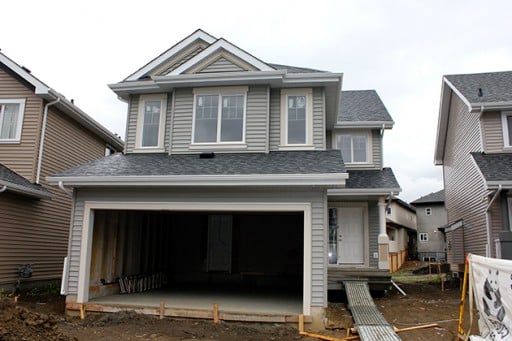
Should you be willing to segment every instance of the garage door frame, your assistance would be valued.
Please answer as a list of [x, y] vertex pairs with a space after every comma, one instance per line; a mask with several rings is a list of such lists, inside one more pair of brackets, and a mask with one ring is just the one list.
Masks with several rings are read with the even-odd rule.
[[207, 211], [211, 212], [226, 211], [265, 212], [303, 212], [304, 220], [303, 226], [304, 234], [303, 267], [303, 315], [310, 315], [311, 305], [311, 268], [312, 238], [311, 203], [299, 203], [241, 202], [219, 202], [215, 203], [207, 202], [134, 202], [84, 201], [84, 212], [82, 228], [82, 244], [80, 250], [80, 262], [78, 282], [77, 303], [88, 303], [89, 287], [90, 264], [92, 249], [92, 242], [94, 219], [94, 210], [98, 209], [107, 210], [142, 210], [149, 211], [156, 210], [179, 211]]

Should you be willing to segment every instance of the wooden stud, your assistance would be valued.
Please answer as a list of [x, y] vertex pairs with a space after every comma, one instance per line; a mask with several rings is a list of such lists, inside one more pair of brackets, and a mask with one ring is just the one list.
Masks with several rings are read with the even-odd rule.
[[300, 314], [298, 320], [298, 325], [299, 333], [302, 332], [304, 332], [304, 315], [302, 314]]
[[213, 317], [214, 323], [218, 324], [219, 322], [219, 315], [218, 304], [213, 304]]
[[165, 302], [164, 300], [160, 300], [160, 304], [159, 315], [160, 320], [162, 320], [164, 317], [165, 306]]
[[429, 328], [433, 327], [437, 327], [440, 325], [436, 324], [427, 324], [425, 325], [421, 325], [410, 327], [404, 328], [400, 328], [400, 329], [395, 327], [393, 328], [395, 332], [399, 333], [401, 332], [415, 330]]
[[82, 320], [85, 319], [85, 305], [86, 304], [82, 303], [80, 305], [80, 317]]

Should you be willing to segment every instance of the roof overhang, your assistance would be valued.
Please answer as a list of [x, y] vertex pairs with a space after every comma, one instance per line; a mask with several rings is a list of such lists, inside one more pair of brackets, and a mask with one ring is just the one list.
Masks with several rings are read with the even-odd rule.
[[337, 189], [328, 189], [328, 196], [385, 196], [390, 194], [397, 195], [401, 192], [401, 188], [370, 188], [360, 189], [342, 188]]
[[352, 121], [340, 122], [338, 121], [334, 127], [335, 128], [368, 128], [383, 129], [381, 128], [388, 129], [392, 129], [394, 125], [395, 121]]
[[6, 181], [2, 180], [0, 180], [0, 188], [5, 188], [4, 190], [33, 198], [42, 199], [47, 199], [52, 197], [50, 193], [44, 190], [39, 190], [28, 188], [30, 187], [23, 186]]
[[348, 173], [324, 173], [320, 174], [255, 174], [215, 175], [175, 175], [153, 176], [101, 176], [89, 177], [85, 176], [79, 177], [47, 177], [47, 181], [51, 184], [56, 185], [60, 183], [67, 186], [78, 187], [138, 187], [142, 186], [155, 187], [178, 187], [209, 186], [213, 187], [217, 186], [224, 187], [269, 186], [312, 186], [335, 187], [341, 187], [345, 186], [345, 182], [348, 177]]
[[510, 181], [486, 181], [487, 189], [492, 190], [496, 190], [501, 186], [502, 189], [512, 189], [512, 181], [508, 180]]

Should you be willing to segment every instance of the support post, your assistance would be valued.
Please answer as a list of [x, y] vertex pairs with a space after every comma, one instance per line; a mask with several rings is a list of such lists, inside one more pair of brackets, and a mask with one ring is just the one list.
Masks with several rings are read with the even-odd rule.
[[386, 219], [385, 215], [386, 205], [385, 198], [381, 197], [378, 202], [379, 222], [379, 229], [378, 244], [379, 256], [378, 269], [389, 269], [389, 238], [386, 231]]
[[165, 307], [165, 302], [164, 300], [160, 300], [159, 318], [161, 321], [164, 317]]

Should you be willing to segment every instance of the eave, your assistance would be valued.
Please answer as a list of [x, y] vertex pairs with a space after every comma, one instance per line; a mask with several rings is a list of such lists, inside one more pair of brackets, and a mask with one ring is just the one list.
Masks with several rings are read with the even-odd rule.
[[394, 196], [401, 192], [401, 188], [365, 188], [361, 189], [343, 188], [338, 189], [328, 189], [328, 196], [378, 196], [389, 195], [391, 192]]
[[325, 173], [321, 174], [261, 174], [239, 175], [175, 175], [153, 176], [102, 176], [90, 177], [86, 176], [66, 177], [47, 177], [47, 181], [54, 186], [60, 183], [67, 186], [78, 187], [172, 187], [215, 186], [226, 187], [279, 186], [308, 186], [341, 187], [345, 186], [345, 182], [348, 177], [348, 173]]
[[37, 190], [28, 188], [25, 186], [18, 185], [13, 183], [1, 180], [0, 181], [0, 187], [2, 187], [6, 186], [6, 191], [8, 191], [26, 196], [39, 199], [48, 199], [52, 197], [51, 194], [45, 191], [41, 190]]
[[340, 122], [337, 122], [334, 128], [361, 128], [363, 129], [374, 128], [383, 129], [381, 128], [388, 129], [392, 129], [395, 123], [394, 121], [344, 121]]

